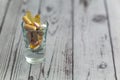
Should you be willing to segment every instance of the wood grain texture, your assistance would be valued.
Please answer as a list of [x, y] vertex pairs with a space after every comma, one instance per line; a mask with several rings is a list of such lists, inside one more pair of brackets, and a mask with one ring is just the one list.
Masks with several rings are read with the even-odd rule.
[[[48, 1], [43, 2], [42, 7], [41, 9], [40, 6], [39, 1], [27, 0], [22, 1], [22, 0], [17, 1], [13, 0], [12, 0], [8, 9], [4, 23], [1, 30], [0, 40], [1, 38], [0, 47], [1, 54], [0, 56], [2, 57], [0, 62], [1, 80], [39, 80], [43, 79], [44, 80], [46, 79], [55, 80], [59, 78], [59, 80], [71, 80], [72, 78], [72, 46], [71, 41], [72, 43], [72, 37], [71, 33], [72, 29], [71, 22], [71, 1], [68, 1], [68, 3], [66, 6], [66, 1], [62, 0], [63, 1], [59, 0], [55, 1], [56, 0], [51, 0], [51, 2], [46, 2]], [[31, 65], [26, 62], [23, 55], [23, 51], [22, 51], [24, 47], [23, 42], [23, 40], [21, 32], [21, 16], [23, 16], [25, 11], [28, 10], [32, 11], [33, 14], [37, 14], [36, 13], [41, 11], [42, 8], [42, 15], [45, 16], [49, 21], [49, 25], [53, 28], [49, 28], [47, 46], [48, 44], [47, 52], [48, 53], [46, 56], [46, 63], [41, 64], [37, 65]], [[14, 9], [12, 8], [17, 7]], [[12, 5], [15, 4], [17, 5]], [[62, 7], [61, 5], [62, 3]]]
[[[1, 80], [28, 80], [28, 77], [30, 73], [29, 74], [30, 70], [30, 64], [28, 64], [25, 60], [25, 59], [23, 54], [25, 53], [22, 52], [24, 45], [22, 45], [23, 41], [21, 31], [22, 33], [21, 27], [22, 17], [24, 14], [26, 10], [31, 10], [33, 14], [37, 13], [38, 7], [38, 5], [36, 9], [35, 5], [36, 7], [36, 2], [34, 2], [31, 0], [27, 1], [27, 0], [22, 1], [24, 0], [15, 1], [17, 0], [12, 0], [7, 12], [6, 16], [1, 33], [0, 37], [1, 41], [0, 44], [1, 54], [0, 56], [2, 57], [0, 61], [1, 61], [0, 63], [1, 65], [0, 70], [1, 72], [0, 77], [1, 75]], [[39, 4], [38, 1], [37, 3]]]
[[[120, 54], [119, 56], [120, 50], [120, 42], [119, 34], [120, 36], [119, 25], [120, 19], [119, 15], [120, 13], [119, 9], [120, 5], [120, 0], [48, 0], [0, 0], [0, 56], [0, 80], [120, 80], [120, 65], [119, 60]], [[48, 20], [49, 24], [47, 39], [47, 48], [45, 58], [46, 56], [46, 60], [44, 63], [32, 65], [27, 63], [25, 60], [23, 51], [24, 45], [21, 27], [22, 17], [26, 10], [30, 10], [33, 14], [40, 13], [44, 18]]]
[[115, 71], [116, 80], [120, 80], [120, 62], [119, 64], [120, 58], [120, 9], [119, 11], [120, 5], [120, 1], [118, 0], [106, 0], [105, 2], [107, 14], [108, 16], [108, 21], [109, 19], [108, 24], [109, 24], [108, 28], [109, 26], [109, 31], [111, 38], [111, 45], [113, 50], [112, 50], [114, 61], [113, 59], [114, 63], [114, 67]]
[[40, 80], [72, 80], [72, 43], [72, 32], [71, 17], [71, 13], [70, 13], [72, 8], [71, 7], [71, 1], [67, 0], [52, 0], [46, 1], [48, 0], [42, 0], [41, 6], [39, 11], [41, 12], [41, 15], [45, 17], [49, 22], [49, 26], [47, 38], [47, 43], [46, 58], [46, 62], [42, 64], [38, 65], [32, 65], [31, 70], [30, 78], [34, 80], [34, 79], [37, 80], [37, 79]]
[[9, 6], [11, 2], [11, 0], [7, 0], [3, 1], [5, 0], [0, 0], [0, 34], [3, 26], [3, 22], [4, 24], [5, 19]]
[[[3, 20], [4, 20], [1, 24], [2, 30], [0, 36], [0, 41], [1, 39], [0, 44], [0, 76], [1, 80], [11, 80], [11, 76], [13, 73], [12, 69], [13, 70], [14, 61], [18, 51], [19, 51], [18, 46], [15, 46], [18, 44], [14, 44], [15, 40], [15, 36], [18, 20], [19, 14], [18, 16], [19, 12], [19, 11], [21, 4], [22, 1], [11, 0], [9, 4], [10, 5], [5, 5], [8, 6], [7, 12], [4, 14], [6, 14]], [[17, 4], [18, 3], [20, 4]], [[16, 4], [18, 5], [15, 5]]]
[[[18, 53], [20, 54], [15, 56], [17, 57], [15, 63], [14, 61], [15, 65], [14, 64], [15, 67], [13, 69], [14, 73], [13, 71], [14, 75], [13, 73], [11, 80], [32, 80], [33, 79], [31, 75], [30, 77], [31, 73], [32, 69], [33, 71], [32, 65], [29, 64], [25, 61], [23, 47], [24, 49], [24, 44], [23, 37], [21, 36], [24, 36], [19, 34], [22, 32], [21, 28], [21, 24], [22, 20], [21, 20], [23, 15], [24, 15], [27, 10], [30, 10], [32, 13], [34, 15], [38, 13], [39, 5], [39, 0], [35, 1], [31, 0], [24, 0], [20, 10], [20, 16], [18, 24], [20, 24], [16, 27], [19, 27], [17, 29], [18, 35], [17, 33], [15, 38], [16, 40], [15, 41], [19, 40], [20, 43], [21, 41], [21, 48], [20, 49], [21, 53]], [[34, 80], [37, 80], [35, 77]], [[36, 68], [37, 70], [40, 68]], [[18, 38], [21, 37], [21, 39]], [[38, 73], [40, 72], [39, 70]], [[35, 76], [35, 73], [34, 74]]]
[[104, 0], [75, 0], [74, 3], [74, 80], [111, 80], [116, 80], [115, 77], [114, 73], [114, 68], [112, 55], [110, 41], [108, 29], [107, 18], [104, 4]]

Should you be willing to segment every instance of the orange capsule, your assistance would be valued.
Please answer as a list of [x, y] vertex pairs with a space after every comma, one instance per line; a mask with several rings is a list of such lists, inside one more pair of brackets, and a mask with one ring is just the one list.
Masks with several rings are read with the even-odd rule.
[[36, 29], [36, 27], [32, 25], [29, 24], [25, 24], [24, 27], [26, 30], [31, 30], [35, 31]]
[[29, 47], [32, 49], [33, 49], [38, 46], [36, 45], [35, 45], [31, 43], [30, 43]]

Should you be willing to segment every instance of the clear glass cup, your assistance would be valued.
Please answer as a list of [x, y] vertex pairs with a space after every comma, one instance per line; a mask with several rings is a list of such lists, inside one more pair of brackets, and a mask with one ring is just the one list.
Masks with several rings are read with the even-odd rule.
[[48, 26], [48, 22], [43, 20], [42, 19], [41, 24], [44, 24], [46, 26], [43, 30], [42, 42], [41, 43], [36, 49], [32, 49], [28, 46], [30, 46], [30, 42], [28, 37], [28, 33], [31, 32], [35, 33], [39, 33], [39, 31], [28, 31], [24, 29], [24, 22], [22, 22], [21, 27], [22, 25], [22, 29], [24, 41], [25, 47], [24, 46], [23, 50], [24, 48], [23, 53], [25, 57], [27, 62], [31, 64], [34, 64], [43, 62], [45, 60], [46, 46], [46, 41]]

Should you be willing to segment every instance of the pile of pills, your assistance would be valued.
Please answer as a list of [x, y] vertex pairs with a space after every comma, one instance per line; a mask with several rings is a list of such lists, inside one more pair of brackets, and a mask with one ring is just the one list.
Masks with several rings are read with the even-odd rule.
[[43, 40], [44, 30], [46, 26], [42, 24], [41, 23], [40, 19], [40, 15], [38, 14], [33, 17], [34, 16], [32, 16], [30, 11], [27, 11], [25, 15], [24, 15], [22, 19], [23, 19], [23, 23], [24, 23], [23, 27], [27, 32], [27, 38], [29, 42], [29, 48], [33, 49], [37, 49], [41, 44]]

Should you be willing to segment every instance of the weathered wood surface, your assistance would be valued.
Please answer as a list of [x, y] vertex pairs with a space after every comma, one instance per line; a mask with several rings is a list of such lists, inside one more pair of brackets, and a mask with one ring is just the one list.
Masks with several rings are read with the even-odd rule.
[[[119, 12], [120, 5], [119, 7], [120, 1], [118, 0], [48, 0], [0, 0], [0, 56], [0, 80], [120, 80], [120, 65], [119, 61], [120, 57], [119, 52], [120, 52], [119, 35], [120, 35], [119, 28], [119, 20], [120, 20], [119, 16], [120, 10]], [[39, 64], [31, 65], [26, 62], [23, 54], [23, 40], [21, 28], [21, 24], [22, 20], [21, 19], [24, 14], [26, 10], [30, 10], [34, 14], [39, 13], [43, 16], [45, 16], [49, 23], [49, 26], [47, 38], [46, 62]]]
[[[120, 1], [118, 0], [106, 0], [105, 2], [107, 13], [108, 19], [109, 23], [108, 21], [109, 27], [108, 25], [111, 40], [111, 45], [113, 49], [112, 51], [113, 55], [114, 66], [116, 78], [116, 80], [120, 80], [120, 9], [119, 11], [120, 5]], [[112, 5], [114, 6], [111, 6]]]
[[[48, 79], [51, 80], [55, 80], [59, 78], [61, 80], [72, 80], [72, 47], [71, 43], [72, 41], [72, 37], [71, 33], [72, 29], [71, 21], [72, 21], [71, 17], [71, 13], [69, 13], [71, 10], [71, 1], [67, 1], [68, 5], [64, 4], [67, 2], [63, 0], [52, 0], [48, 3], [47, 1], [43, 1], [43, 4], [39, 4], [39, 1], [35, 1], [31, 0], [20, 1], [17, 3], [17, 1], [13, 0], [12, 0], [10, 5], [12, 8], [8, 9], [10, 11], [6, 13], [8, 15], [6, 15], [8, 19], [4, 19], [6, 20], [3, 25], [1, 31], [1, 36], [5, 36], [7, 36], [3, 38], [1, 37], [1, 40], [3, 40], [1, 43], [1, 56], [4, 58], [1, 58], [1, 65], [0, 69], [1, 73], [1, 80], [30, 80], [34, 79], [35, 80], [39, 80], [43, 79], [44, 80]], [[26, 10], [29, 10], [33, 12], [34, 14], [43, 10], [41, 14], [42, 15], [46, 16], [47, 19], [48, 17], [49, 24], [52, 28], [49, 29], [48, 34], [47, 46], [48, 45], [47, 51], [48, 55], [46, 55], [47, 59], [46, 58], [46, 63], [38, 65], [30, 65], [25, 61], [22, 50], [23, 47], [22, 42], [21, 27], [20, 22], [21, 24], [21, 18]], [[12, 11], [13, 11], [13, 7], [17, 7], [14, 10], [17, 11], [13, 13]], [[9, 32], [8, 33], [4, 33], [8, 30], [6, 29], [9, 28]], [[13, 4], [18, 4], [19, 2], [19, 5], [12, 6]], [[19, 13], [14, 15], [13, 14], [17, 12]], [[10, 41], [6, 41], [4, 40], [8, 40], [6, 38]], [[8, 27], [7, 24], [10, 24]], [[6, 42], [6, 46], [4, 43]], [[41, 7], [41, 8], [38, 7], [42, 6]], [[5, 60], [6, 62], [6, 63], [4, 62]], [[62, 6], [60, 5], [63, 4]], [[50, 15], [53, 14], [55, 15]], [[17, 17], [17, 21], [16, 19]], [[4, 26], [5, 24], [5, 28]]]
[[75, 6], [74, 12], [75, 10], [74, 15], [75, 15], [74, 20], [75, 21], [74, 24], [74, 80], [80, 80], [78, 79], [85, 80], [115, 80], [114, 71], [114, 69], [112, 55], [110, 41], [108, 29], [107, 18], [104, 2], [104, 0], [84, 0], [86, 1], [80, 0], [75, 0], [75, 3], [74, 8]]
[[72, 32], [72, 28], [71, 21], [72, 23], [71, 15], [70, 11], [72, 10], [71, 5], [72, 4], [71, 1], [59, 0], [49, 0], [49, 2], [46, 0], [42, 0], [41, 3], [41, 7], [39, 11], [40, 11], [42, 16], [46, 16], [49, 22], [49, 25], [47, 41], [46, 59], [46, 62], [42, 64], [38, 65], [32, 65], [31, 68], [30, 78], [34, 78], [35, 80], [39, 79], [44, 80], [72, 80], [72, 43], [72, 35], [71, 30]]

